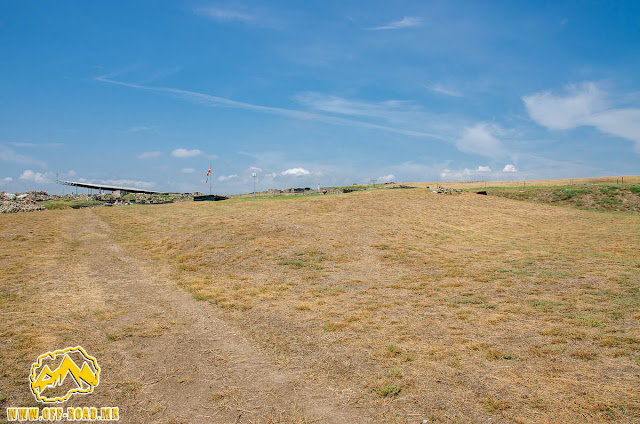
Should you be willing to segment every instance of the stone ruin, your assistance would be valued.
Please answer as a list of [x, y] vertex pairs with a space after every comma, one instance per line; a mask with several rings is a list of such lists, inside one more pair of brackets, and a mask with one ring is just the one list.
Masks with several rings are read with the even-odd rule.
[[39, 201], [48, 195], [45, 192], [30, 191], [25, 193], [19, 194], [0, 192], [0, 213], [30, 212], [45, 209], [44, 206], [36, 204], [36, 201]]
[[[148, 194], [132, 193], [124, 195], [121, 193], [105, 193], [89, 195], [76, 195], [72, 194], [60, 195], [50, 195], [43, 191], [29, 191], [25, 193], [12, 193], [0, 192], [0, 213], [9, 213], [37, 211], [47, 209], [41, 203], [46, 201], [57, 200], [65, 200], [70, 201], [69, 206], [73, 208], [90, 207], [80, 202], [73, 204], [72, 200], [81, 201], [89, 201], [102, 202], [104, 206], [139, 204], [162, 204], [192, 200], [194, 195], [189, 194], [154, 195]], [[94, 206], [101, 206], [99, 203]]]
[[442, 187], [438, 187], [437, 189], [432, 190], [433, 193], [442, 194], [460, 194], [464, 191], [461, 189], [451, 189]]

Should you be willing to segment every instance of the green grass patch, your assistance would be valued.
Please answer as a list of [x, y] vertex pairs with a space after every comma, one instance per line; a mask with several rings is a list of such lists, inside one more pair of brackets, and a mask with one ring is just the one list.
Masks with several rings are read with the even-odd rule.
[[593, 328], [604, 327], [606, 324], [602, 318], [598, 316], [589, 314], [577, 314], [574, 318], [573, 322], [580, 326], [589, 327]]
[[398, 395], [401, 391], [401, 387], [399, 385], [388, 383], [390, 384], [383, 384], [375, 388], [375, 391], [378, 396], [385, 397], [394, 397]]
[[48, 210], [75, 209], [87, 207], [98, 206], [105, 204], [101, 201], [83, 200], [67, 199], [62, 200], [50, 200], [38, 203], [43, 206]]
[[479, 305], [483, 304], [487, 302], [486, 298], [482, 296], [472, 295], [463, 295], [462, 297], [458, 297], [452, 298], [447, 299], [448, 302], [454, 304], [462, 304]]

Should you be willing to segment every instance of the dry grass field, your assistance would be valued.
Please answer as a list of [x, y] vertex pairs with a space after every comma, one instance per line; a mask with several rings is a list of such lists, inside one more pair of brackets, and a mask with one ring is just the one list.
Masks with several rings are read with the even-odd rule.
[[[403, 183], [410, 186], [423, 188], [428, 187], [434, 188], [438, 186], [461, 189], [469, 189], [495, 187], [520, 187], [543, 186], [557, 186], [580, 185], [605, 184], [635, 184], [640, 183], [640, 176], [632, 175], [630, 176], [620, 176], [598, 177], [563, 179], [525, 180], [521, 180], [483, 181], [444, 182], [440, 181], [434, 182], [425, 182]], [[400, 185], [396, 183], [391, 185]]]
[[[273, 199], [253, 199], [55, 211], [0, 216], [2, 339], [1, 407], [29, 402], [25, 370], [40, 353], [69, 344], [91, 345], [115, 375], [103, 383], [112, 393], [95, 394], [122, 405], [123, 415], [136, 416], [140, 422], [259, 422], [518, 423], [640, 422], [640, 215], [631, 213], [581, 210], [468, 193], [451, 196], [417, 190], [378, 190], [339, 195]], [[148, 362], [162, 362], [165, 369], [151, 391], [148, 380], [154, 369], [139, 370]], [[170, 401], [176, 395], [186, 399], [191, 412], [171, 413], [182, 405]]]

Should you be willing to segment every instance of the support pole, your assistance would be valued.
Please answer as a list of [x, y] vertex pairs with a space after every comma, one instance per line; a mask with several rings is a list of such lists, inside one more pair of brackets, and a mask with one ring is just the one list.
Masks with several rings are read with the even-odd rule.
[[254, 200], [256, 197], [256, 181], [257, 173], [252, 173], [253, 182], [254, 184], [253, 190], [253, 194]]

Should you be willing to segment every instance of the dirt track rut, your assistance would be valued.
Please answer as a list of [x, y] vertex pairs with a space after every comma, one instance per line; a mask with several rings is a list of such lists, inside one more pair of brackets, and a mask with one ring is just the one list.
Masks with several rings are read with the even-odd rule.
[[110, 228], [89, 209], [76, 214], [73, 229], [67, 236], [76, 247], [73, 262], [59, 278], [64, 281], [69, 296], [81, 295], [88, 306], [87, 314], [74, 342], [82, 345], [98, 358], [103, 370], [100, 385], [92, 395], [83, 399], [81, 403], [116, 405], [120, 407], [121, 422], [196, 423], [302, 422], [345, 423], [370, 422], [365, 411], [347, 404], [347, 400], [331, 390], [329, 384], [306, 384], [305, 370], [290, 370], [274, 364], [265, 353], [242, 336], [240, 331], [221, 319], [213, 305], [198, 301], [140, 258], [122, 248], [114, 238]]

